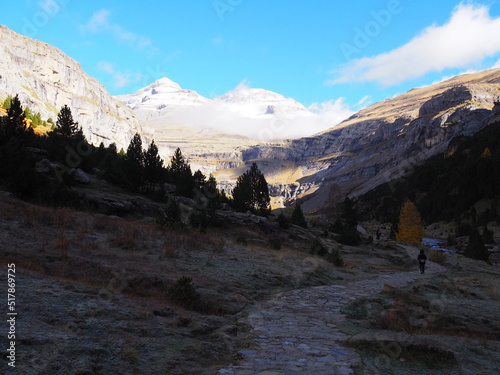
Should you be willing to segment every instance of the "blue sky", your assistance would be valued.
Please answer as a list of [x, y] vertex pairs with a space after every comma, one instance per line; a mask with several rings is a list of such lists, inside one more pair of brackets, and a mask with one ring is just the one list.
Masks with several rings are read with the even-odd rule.
[[266, 0], [165, 0], [137, 1], [19, 0], [2, 3], [0, 22], [17, 32], [54, 45], [79, 62], [88, 74], [98, 79], [112, 95], [130, 93], [164, 76], [209, 98], [224, 94], [243, 82], [250, 87], [272, 90], [317, 109], [334, 107], [339, 110], [356, 110], [368, 104], [400, 94], [414, 87], [427, 85], [457, 74], [500, 66], [500, 2], [494, 0], [460, 1], [452, 0], [374, 0], [330, 1]]

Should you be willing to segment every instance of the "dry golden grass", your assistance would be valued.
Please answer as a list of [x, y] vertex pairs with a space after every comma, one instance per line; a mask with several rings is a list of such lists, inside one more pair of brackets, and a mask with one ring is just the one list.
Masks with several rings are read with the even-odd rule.
[[145, 236], [146, 232], [144, 226], [139, 223], [131, 221], [124, 221], [117, 223], [118, 225], [114, 227], [114, 231], [112, 241], [113, 245], [126, 249], [134, 249], [138, 248], [140, 242]]
[[219, 237], [212, 240], [212, 249], [213, 253], [218, 254], [223, 254], [225, 251], [226, 241], [222, 238]]
[[138, 237], [139, 233], [138, 229], [126, 224], [125, 228], [117, 231], [116, 236], [113, 240], [113, 244], [119, 247], [126, 249], [133, 249], [137, 247], [138, 241]]
[[185, 239], [180, 236], [165, 235], [164, 242], [164, 255], [169, 258], [173, 258], [171, 259], [177, 258], [179, 254], [179, 250], [184, 246], [184, 240]]
[[69, 247], [69, 243], [70, 245], [69, 239], [62, 233], [60, 233], [57, 237], [55, 243], [54, 242], [54, 246], [56, 249], [67, 250]]
[[75, 211], [68, 208], [54, 208], [22, 204], [16, 207], [15, 217], [17, 217], [24, 226], [30, 227], [51, 226], [55, 226], [61, 228], [72, 228], [75, 224]]
[[429, 260], [440, 264], [444, 264], [446, 261], [447, 257], [445, 253], [441, 251], [437, 250], [431, 250], [430, 254], [429, 255]]

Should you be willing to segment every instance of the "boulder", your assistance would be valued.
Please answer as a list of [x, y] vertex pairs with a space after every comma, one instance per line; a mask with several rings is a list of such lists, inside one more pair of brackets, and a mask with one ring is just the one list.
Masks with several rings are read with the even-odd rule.
[[45, 158], [40, 161], [36, 163], [36, 170], [38, 173], [47, 174], [53, 173], [54, 171], [57, 167], [57, 165], [48, 159]]
[[83, 184], [89, 184], [90, 182], [90, 177], [82, 170], [78, 168], [76, 169], [72, 169], [70, 173], [70, 174], [74, 181]]

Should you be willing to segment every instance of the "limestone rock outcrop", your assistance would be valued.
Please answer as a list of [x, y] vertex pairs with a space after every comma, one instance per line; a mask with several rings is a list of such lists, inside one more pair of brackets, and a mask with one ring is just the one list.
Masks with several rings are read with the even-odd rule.
[[[266, 168], [278, 176], [280, 168], [283, 176], [295, 176], [295, 182], [306, 188], [300, 194], [314, 193], [305, 209], [313, 210], [324, 205], [334, 191], [340, 196], [361, 194], [383, 183], [399, 177], [429, 157], [445, 150], [453, 138], [460, 135], [472, 135], [490, 122], [495, 115], [492, 110], [500, 92], [500, 68], [477, 73], [458, 76], [436, 85], [411, 90], [403, 95], [377, 103], [359, 112], [332, 129], [311, 137], [250, 148], [241, 152], [245, 163], [265, 160]], [[283, 188], [281, 192], [273, 190], [283, 196], [290, 194], [288, 189]], [[283, 169], [284, 160], [294, 164], [291, 172], [289, 164]]]
[[0, 99], [4, 98], [9, 95], [19, 95], [23, 106], [29, 106], [33, 113], [39, 112], [44, 119], [52, 118], [55, 122], [58, 112], [63, 105], [67, 105], [71, 108], [74, 119], [79, 122], [87, 139], [98, 146], [102, 142], [106, 145], [115, 142], [117, 146], [126, 148], [134, 134], [138, 132], [146, 136], [150, 135], [149, 130], [142, 128], [133, 111], [120, 101], [112, 98], [103, 86], [95, 79], [85, 74], [79, 63], [72, 59], [54, 46], [23, 36], [9, 29], [5, 26], [0, 25]]

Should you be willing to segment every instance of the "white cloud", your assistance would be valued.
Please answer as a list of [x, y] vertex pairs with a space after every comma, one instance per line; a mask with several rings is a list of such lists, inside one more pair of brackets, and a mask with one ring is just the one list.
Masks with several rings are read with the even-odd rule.
[[356, 103], [355, 107], [361, 108], [365, 108], [371, 104], [372, 104], [372, 100], [371, 96], [367, 95], [366, 95]]
[[132, 83], [136, 83], [140, 81], [143, 77], [141, 73], [124, 72], [120, 72], [115, 70], [114, 64], [104, 61], [100, 61], [97, 65], [98, 70], [112, 76], [114, 80], [114, 88], [121, 88], [126, 86]]
[[492, 69], [499, 69], [500, 67], [500, 59], [498, 60], [497, 61], [493, 66]]
[[326, 82], [330, 84], [373, 81], [386, 86], [394, 85], [408, 80], [417, 78], [434, 71], [440, 71], [450, 68], [463, 68], [479, 62], [500, 52], [500, 18], [491, 18], [489, 14], [489, 7], [484, 5], [475, 5], [468, 3], [462, 3], [455, 8], [449, 21], [441, 26], [430, 26], [406, 44], [394, 50], [372, 57], [355, 59], [339, 70], [330, 72], [338, 77]]
[[116, 39], [137, 49], [148, 49], [152, 52], [156, 52], [156, 49], [154, 48], [150, 39], [136, 34], [126, 30], [119, 25], [111, 22], [109, 20], [111, 13], [108, 9], [101, 9], [93, 14], [87, 23], [81, 26], [80, 28], [83, 33], [92, 33], [94, 34], [104, 32], [111, 33]]
[[[261, 142], [267, 142], [286, 139], [293, 139], [312, 135], [330, 129], [355, 113], [344, 101], [344, 97], [321, 103], [315, 103], [308, 107], [309, 112], [279, 115], [263, 115], [264, 109], [247, 103], [240, 106], [230, 105], [216, 100], [201, 106], [185, 108], [178, 108], [168, 113], [168, 122], [164, 117], [162, 121], [179, 124], [188, 127], [198, 127], [214, 129], [226, 134], [235, 134], [257, 139]], [[235, 90], [244, 88], [246, 84], [242, 83]], [[261, 115], [254, 114], [260, 109]]]
[[320, 103], [314, 103], [307, 108], [317, 116], [311, 123], [315, 133], [326, 130], [340, 123], [344, 120], [356, 113], [348, 104], [344, 102], [344, 98], [340, 98]]
[[246, 90], [251, 88], [251, 82], [246, 78], [244, 78], [236, 87], [236, 88], [232, 90], [234, 92]]

